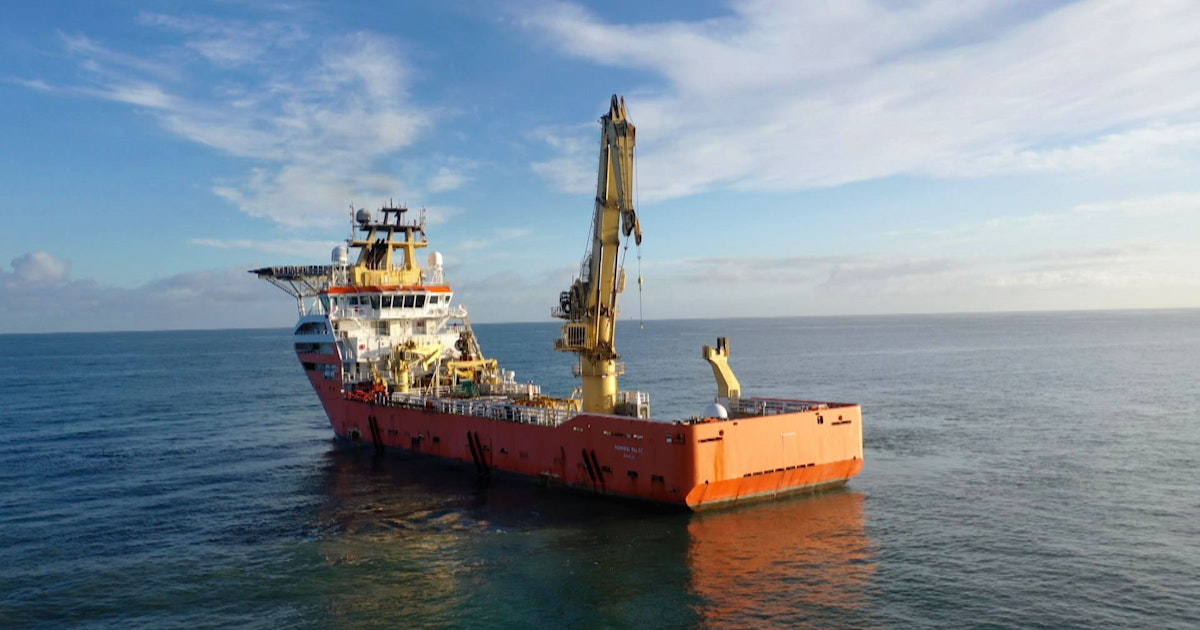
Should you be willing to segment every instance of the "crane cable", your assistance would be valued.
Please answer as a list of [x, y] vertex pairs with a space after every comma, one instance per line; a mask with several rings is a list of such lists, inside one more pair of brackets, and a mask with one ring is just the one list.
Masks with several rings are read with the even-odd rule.
[[[637, 280], [638, 288], [639, 324], [639, 329], [644, 331], [643, 302], [643, 296], [642, 292], [643, 284], [643, 280], [641, 267], [642, 255], [639, 237], [635, 243], [638, 265], [638, 276]], [[635, 207], [640, 207], [640, 183], [637, 177], [637, 163], [633, 158], [631, 149], [631, 162], [634, 166], [632, 176], [634, 188]], [[626, 242], [626, 249], [628, 246], [628, 239]]]
[[[642, 314], [642, 289], [643, 281], [641, 273], [641, 253], [640, 244], [636, 244], [636, 248], [638, 264], [638, 284], [639, 328], [644, 331], [644, 320]], [[623, 249], [621, 253], [619, 265], [623, 273], [625, 260], [630, 239], [626, 237]]]

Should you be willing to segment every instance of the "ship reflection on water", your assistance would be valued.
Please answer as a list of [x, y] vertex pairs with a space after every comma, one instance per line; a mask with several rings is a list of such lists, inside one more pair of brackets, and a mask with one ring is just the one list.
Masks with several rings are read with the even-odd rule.
[[868, 589], [875, 570], [873, 547], [864, 530], [863, 495], [843, 489], [730, 511], [695, 514], [687, 526], [691, 542], [687, 557], [692, 577], [691, 588], [703, 601], [703, 617], [718, 626], [753, 627], [766, 623], [778, 627], [863, 627], [870, 624]]
[[480, 484], [471, 471], [428, 459], [375, 456], [364, 450], [334, 448], [327, 455], [321, 505], [315, 515], [323, 620], [333, 627], [372, 624], [411, 626], [698, 627], [813, 627], [873, 625], [868, 610], [874, 567], [873, 547], [864, 530], [863, 496], [847, 489], [730, 510], [693, 514], [539, 488], [524, 482], [499, 479]]

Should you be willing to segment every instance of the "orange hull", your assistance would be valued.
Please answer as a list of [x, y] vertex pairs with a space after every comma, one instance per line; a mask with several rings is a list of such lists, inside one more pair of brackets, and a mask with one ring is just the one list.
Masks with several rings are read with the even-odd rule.
[[610, 415], [580, 414], [554, 426], [521, 421], [519, 413], [495, 417], [416, 406], [401, 406], [382, 399], [377, 403], [345, 398], [337, 381], [325, 379], [317, 369], [307, 371], [337, 435], [343, 438], [473, 464], [482, 474], [501, 471], [595, 493], [676, 505], [696, 510], [758, 500], [841, 485], [862, 470], [861, 408], [854, 404], [829, 403], [813, 410], [717, 420], [669, 422]]

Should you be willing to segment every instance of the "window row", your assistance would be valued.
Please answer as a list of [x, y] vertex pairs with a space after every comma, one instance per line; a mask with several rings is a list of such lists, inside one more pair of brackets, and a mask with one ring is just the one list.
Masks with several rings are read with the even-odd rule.
[[423, 308], [427, 305], [445, 304], [450, 301], [450, 295], [431, 295], [423, 294], [371, 295], [365, 295], [335, 296], [331, 297], [332, 306], [368, 307], [376, 309], [383, 308]]

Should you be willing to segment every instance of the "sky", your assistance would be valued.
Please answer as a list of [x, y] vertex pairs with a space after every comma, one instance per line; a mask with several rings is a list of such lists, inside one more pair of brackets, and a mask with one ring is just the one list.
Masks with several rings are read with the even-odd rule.
[[0, 3], [0, 333], [291, 326], [295, 301], [246, 270], [271, 265], [328, 263], [331, 249], [349, 236], [351, 208], [377, 209], [391, 200], [426, 212], [431, 247], [445, 256], [447, 277], [476, 322], [546, 321], [584, 256], [592, 213], [601, 117], [613, 93], [622, 95], [638, 132], [635, 197], [645, 241], [625, 254], [630, 284], [621, 301], [622, 317], [650, 319], [1200, 307], [1200, 4], [1191, 0], [615, 1], [407, 2], [66, 0]]

